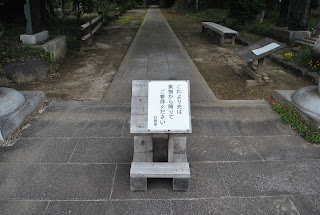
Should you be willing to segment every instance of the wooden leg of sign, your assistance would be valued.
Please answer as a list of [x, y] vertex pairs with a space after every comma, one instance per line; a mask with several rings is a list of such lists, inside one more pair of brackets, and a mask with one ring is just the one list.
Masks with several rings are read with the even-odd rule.
[[234, 47], [235, 43], [235, 36], [232, 36], [232, 44]]
[[173, 181], [173, 190], [180, 191], [184, 191], [188, 190], [189, 184], [189, 178], [174, 178]]
[[221, 45], [224, 44], [224, 35], [222, 35], [221, 38]]
[[[168, 163], [183, 163], [187, 165], [189, 170], [189, 165], [187, 161], [186, 148], [186, 137], [177, 137], [172, 134], [169, 134], [168, 147]], [[181, 191], [185, 191], [188, 189], [189, 185], [189, 179], [191, 178], [173, 178], [173, 190]]]
[[134, 139], [134, 147], [133, 162], [153, 162], [153, 146], [152, 135], [147, 135], [149, 136], [135, 136]]
[[259, 76], [259, 79], [257, 80], [259, 83], [262, 82], [263, 68], [264, 58], [262, 58], [258, 60], [258, 63], [257, 72]]
[[[138, 163], [145, 162], [153, 162], [153, 137], [151, 133], [150, 135], [146, 136], [134, 136], [134, 147], [133, 162], [140, 162]], [[136, 191], [140, 190], [145, 191], [147, 190], [147, 178], [143, 177], [131, 177], [130, 175], [130, 183], [131, 191]]]
[[168, 147], [168, 162], [171, 163], [173, 162], [178, 163], [183, 163], [187, 162], [186, 147], [186, 137], [179, 137], [172, 135], [174, 134], [169, 134]]
[[146, 191], [147, 189], [147, 178], [130, 178], [130, 183], [131, 191]]

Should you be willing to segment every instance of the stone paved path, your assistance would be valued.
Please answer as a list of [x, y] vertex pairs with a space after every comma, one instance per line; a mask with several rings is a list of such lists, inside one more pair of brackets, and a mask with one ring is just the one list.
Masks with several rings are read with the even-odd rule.
[[109, 104], [127, 104], [131, 102], [131, 87], [132, 80], [190, 80], [192, 92], [191, 93], [191, 103], [199, 102], [214, 101], [216, 98], [193, 62], [161, 13], [159, 9], [150, 8], [143, 23], [136, 35], [112, 83], [104, 99]]
[[[120, 104], [110, 104], [113, 99], [107, 94], [108, 102], [64, 102], [52, 103], [42, 114], [22, 135], [12, 147], [0, 148], [0, 214], [156, 214], [302, 214], [320, 214], [320, 147], [306, 143], [281, 121], [265, 101], [210, 101], [207, 96], [204, 102], [192, 103], [192, 119], [193, 133], [187, 136], [187, 153], [191, 168], [191, 183], [188, 192], [172, 192], [172, 181], [168, 179], [153, 179], [148, 181], [148, 192], [131, 192], [129, 185], [129, 171], [133, 153], [133, 136], [129, 131], [130, 108], [125, 96], [119, 96]], [[166, 136], [159, 135], [155, 139], [155, 161], [166, 161]], [[151, 9], [140, 33], [147, 27], [148, 19], [153, 19], [152, 13], [160, 17], [158, 9]], [[128, 56], [125, 61], [131, 61]]]

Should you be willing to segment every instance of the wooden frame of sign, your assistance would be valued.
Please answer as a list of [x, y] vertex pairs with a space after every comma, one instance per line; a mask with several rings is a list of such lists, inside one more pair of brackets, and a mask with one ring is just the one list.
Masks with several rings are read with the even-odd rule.
[[[133, 80], [132, 85], [131, 120], [130, 133], [143, 134], [147, 134], [144, 136], [134, 136], [134, 153], [130, 171], [130, 183], [131, 191], [142, 190], [147, 190], [147, 178], [173, 178], [173, 190], [187, 190], [189, 185], [190, 175], [190, 169], [186, 153], [186, 137], [180, 135], [183, 133], [192, 133], [190, 107], [190, 84], [189, 80], [179, 81]], [[153, 134], [160, 133], [168, 134], [168, 162], [153, 162]], [[176, 122], [182, 120], [183, 126]], [[149, 99], [149, 95], [153, 98]], [[179, 99], [181, 96], [181, 102]], [[159, 120], [165, 120], [165, 122]]]
[[[254, 86], [267, 84], [271, 84], [273, 82], [263, 70], [264, 58], [273, 53], [285, 47], [285, 45], [281, 43], [270, 38], [265, 38], [263, 39], [233, 52], [243, 59], [247, 64], [242, 67], [243, 71], [255, 80], [247, 80], [246, 83], [247, 86]], [[254, 62], [257, 61], [257, 65], [255, 67]]]

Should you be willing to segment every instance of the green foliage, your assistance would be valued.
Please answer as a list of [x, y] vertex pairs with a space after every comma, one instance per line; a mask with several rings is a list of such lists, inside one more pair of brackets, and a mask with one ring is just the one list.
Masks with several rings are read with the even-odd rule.
[[278, 19], [278, 14], [276, 13], [267, 12], [262, 23], [258, 24], [247, 25], [246, 27], [248, 31], [249, 31], [256, 34], [264, 36], [268, 36], [269, 32], [270, 32], [270, 28], [275, 25]]
[[23, 26], [16, 25], [4, 23], [0, 23], [0, 27], [2, 25], [3, 33], [0, 37], [0, 65], [10, 62], [15, 61], [20, 61], [32, 58], [38, 58], [42, 59], [49, 64], [53, 62], [53, 55], [44, 51], [43, 49], [26, 45], [21, 44], [18, 34], [19, 35], [23, 34], [26, 28]]
[[214, 9], [208, 9], [201, 12], [199, 12], [191, 13], [190, 15], [195, 18], [201, 21], [207, 21], [218, 22], [223, 22], [229, 15], [229, 10], [225, 9], [222, 9], [216, 8]]
[[316, 19], [312, 18], [309, 20], [308, 27], [308, 31], [312, 32], [311, 33], [311, 35], [314, 35], [316, 31], [317, 21]]
[[235, 0], [237, 1], [232, 1], [230, 8], [230, 16], [233, 18], [237, 19], [239, 22], [248, 24], [248, 21], [254, 20], [257, 15], [257, 14], [266, 8], [265, 0]]
[[196, 7], [195, 9], [195, 2], [192, 0], [176, 0], [174, 7], [174, 11], [175, 10], [182, 12], [191, 11], [195, 11]]
[[308, 142], [320, 144], [320, 129], [318, 128], [314, 125], [303, 119], [300, 112], [295, 109], [291, 104], [274, 104], [272, 107], [284, 120], [286, 122], [295, 130], [299, 133], [299, 135], [306, 139]]
[[304, 47], [302, 48], [301, 46], [297, 46], [293, 48], [293, 51], [292, 51], [288, 49], [284, 49], [283, 54], [284, 57], [286, 57], [286, 59], [296, 63], [300, 65], [307, 66], [308, 66], [310, 61], [312, 61], [312, 57], [311, 50], [309, 47]]
[[126, 14], [128, 15], [123, 15], [115, 22], [123, 24], [126, 23], [130, 23], [131, 20], [135, 19], [135, 16], [134, 15], [130, 15]]
[[68, 51], [79, 51], [80, 49], [80, 44], [81, 32], [79, 28], [80, 23], [85, 23], [85, 17], [81, 17], [80, 21], [78, 22], [76, 17], [69, 16], [65, 16], [67, 17], [64, 17], [53, 19], [48, 23], [47, 22], [46, 30], [47, 28], [51, 37], [55, 37], [60, 35], [64, 35], [66, 36], [67, 48]]

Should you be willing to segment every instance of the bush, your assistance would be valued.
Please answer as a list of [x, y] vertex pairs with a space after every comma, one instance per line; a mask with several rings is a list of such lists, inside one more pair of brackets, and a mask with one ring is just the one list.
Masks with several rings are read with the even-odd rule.
[[262, 11], [265, 10], [266, 7], [265, 0], [234, 0], [236, 1], [232, 1], [230, 8], [230, 16], [233, 18], [237, 19], [239, 22], [247, 24], [248, 22], [256, 18], [257, 14]]

